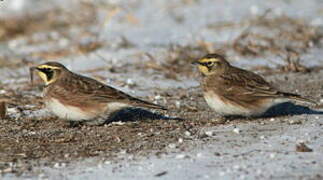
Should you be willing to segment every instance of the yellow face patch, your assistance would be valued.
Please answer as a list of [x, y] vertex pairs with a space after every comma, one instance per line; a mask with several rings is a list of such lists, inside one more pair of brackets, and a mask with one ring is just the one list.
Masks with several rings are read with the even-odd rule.
[[219, 59], [215, 58], [202, 58], [204, 59], [200, 59], [199, 62], [200, 63], [214, 62], [216, 63], [219, 62]]
[[45, 73], [40, 71], [37, 71], [37, 73], [39, 76], [45, 83], [47, 86], [49, 84], [47, 78], [47, 77]]
[[219, 61], [219, 59], [215, 58], [205, 58], [198, 60], [199, 65], [198, 66], [199, 71], [203, 74], [205, 75], [209, 75], [212, 74], [212, 68], [215, 69], [212, 67], [216, 66]]
[[39, 71], [37, 73], [40, 77], [45, 83], [45, 85], [48, 85], [55, 81], [56, 81], [57, 77], [56, 78], [56, 74], [57, 73], [53, 72], [54, 73], [52, 78], [50, 79], [48, 79], [48, 75], [46, 73]]
[[201, 73], [205, 75], [206, 75], [210, 72], [209, 71], [207, 67], [203, 65], [198, 65], [198, 68]]
[[56, 81], [57, 77], [57, 70], [61, 68], [47, 65], [40, 65], [35, 69], [37, 69], [37, 73], [39, 76], [45, 83], [47, 85], [55, 81]]
[[50, 69], [54, 69], [52, 70], [57, 69], [61, 69], [58, 67], [46, 65], [40, 65], [38, 66], [37, 67], [37, 68], [42, 69], [46, 69], [46, 68]]

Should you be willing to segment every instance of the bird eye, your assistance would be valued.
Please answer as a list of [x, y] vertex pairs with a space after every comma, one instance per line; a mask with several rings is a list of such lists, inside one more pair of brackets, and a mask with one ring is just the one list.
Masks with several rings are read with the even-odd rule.
[[50, 68], [40, 68], [41, 71], [46, 72], [51, 72], [54, 71]]
[[213, 66], [214, 62], [207, 62], [207, 66]]

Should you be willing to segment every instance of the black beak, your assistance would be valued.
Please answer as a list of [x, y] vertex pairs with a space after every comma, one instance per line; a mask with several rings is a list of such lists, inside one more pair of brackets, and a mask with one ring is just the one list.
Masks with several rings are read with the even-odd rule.
[[29, 71], [30, 69], [30, 77], [31, 83], [33, 86], [33, 73], [36, 68], [37, 67], [30, 67]]
[[30, 72], [32, 72], [36, 70], [41, 71], [41, 69], [37, 67], [34, 66], [29, 68], [30, 70]]

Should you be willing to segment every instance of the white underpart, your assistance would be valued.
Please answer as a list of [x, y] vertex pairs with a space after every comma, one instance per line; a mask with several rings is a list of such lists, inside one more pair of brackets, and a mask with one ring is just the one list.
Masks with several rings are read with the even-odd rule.
[[229, 104], [231, 103], [226, 103], [221, 100], [218, 96], [213, 93], [206, 93], [205, 92], [204, 97], [208, 105], [216, 112], [222, 115], [234, 115], [249, 116], [253, 116], [260, 115], [267, 111], [272, 106], [286, 101], [286, 99], [279, 99], [269, 100], [261, 106], [251, 109], [247, 109], [240, 106]]
[[114, 102], [112, 103], [108, 103], [108, 108], [110, 112], [116, 111], [126, 107], [129, 107], [129, 105], [124, 103]]
[[76, 107], [72, 106], [68, 106], [64, 105], [57, 100], [52, 98], [52, 99], [46, 102], [46, 107], [53, 113], [60, 118], [72, 121], [76, 121], [89, 120], [95, 117], [95, 115], [91, 113], [86, 113], [80, 109]]
[[[46, 102], [46, 107], [53, 113], [60, 118], [72, 121], [78, 121], [91, 120], [101, 114], [100, 113], [100, 112], [96, 113], [90, 112], [86, 112], [77, 107], [64, 105], [57, 100], [52, 98], [52, 99]], [[106, 114], [108, 115], [109, 113], [108, 112], [113, 112], [118, 110], [130, 106], [128, 105], [123, 103], [119, 103], [115, 102], [116, 103], [108, 103], [107, 110], [108, 111]], [[101, 112], [103, 114], [106, 112]]]

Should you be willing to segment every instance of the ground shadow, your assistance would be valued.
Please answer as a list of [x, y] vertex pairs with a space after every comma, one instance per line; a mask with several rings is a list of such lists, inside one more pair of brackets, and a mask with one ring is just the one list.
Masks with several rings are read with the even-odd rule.
[[140, 121], [149, 119], [150, 120], [183, 120], [182, 118], [174, 117], [169, 117], [156, 112], [154, 112], [139, 108], [125, 108], [111, 114], [109, 118], [105, 121], [105, 125], [106, 124], [113, 122], [129, 122]]
[[285, 102], [287, 103], [282, 103], [274, 106], [267, 110], [262, 117], [274, 117], [290, 115], [301, 115], [305, 114], [312, 115], [310, 114], [322, 115], [323, 113], [323, 111], [320, 111], [314, 110], [308, 107], [299, 105], [296, 105], [290, 102]]

